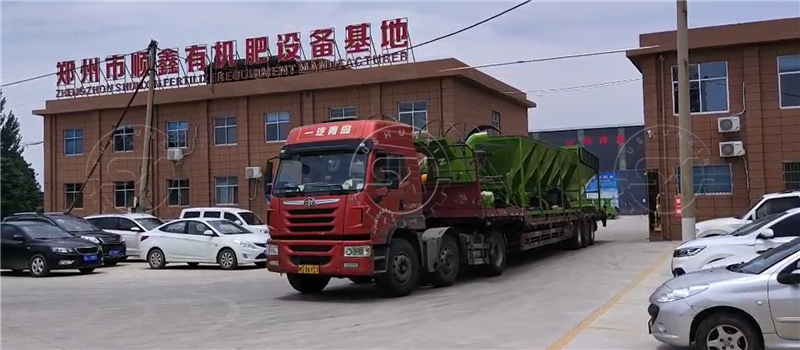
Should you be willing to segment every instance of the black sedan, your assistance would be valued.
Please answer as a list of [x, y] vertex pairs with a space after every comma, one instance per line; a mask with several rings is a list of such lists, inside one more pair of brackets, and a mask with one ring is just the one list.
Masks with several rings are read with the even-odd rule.
[[49, 213], [28, 212], [24, 213], [17, 213], [5, 218], [3, 222], [8, 222], [33, 221], [45, 223], [58, 227], [72, 235], [100, 245], [102, 249], [104, 264], [108, 266], [117, 264], [119, 262], [126, 259], [127, 255], [127, 247], [120, 235], [106, 232], [82, 218], [67, 214], [61, 213]]
[[71, 235], [58, 227], [44, 223], [32, 221], [0, 222], [0, 236], [2, 240], [0, 247], [1, 268], [19, 272], [28, 269], [32, 277], [41, 277], [49, 275], [51, 270], [62, 269], [77, 269], [84, 274], [90, 273], [103, 264], [102, 252], [99, 245]]

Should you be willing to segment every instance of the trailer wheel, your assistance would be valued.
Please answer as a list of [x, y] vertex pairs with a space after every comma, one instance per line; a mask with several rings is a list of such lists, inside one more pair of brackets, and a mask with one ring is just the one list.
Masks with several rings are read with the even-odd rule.
[[580, 229], [578, 222], [574, 222], [571, 226], [566, 229], [571, 230], [573, 235], [571, 239], [569, 240], [568, 249], [573, 250], [577, 250], [583, 248], [583, 238], [584, 236]]
[[394, 238], [390, 246], [386, 272], [376, 277], [375, 282], [381, 294], [385, 297], [401, 297], [411, 294], [416, 287], [419, 279], [420, 271], [419, 269], [420, 265], [417, 253], [411, 244], [407, 241], [401, 238]]
[[489, 264], [479, 266], [485, 276], [493, 277], [501, 275], [506, 267], [507, 257], [507, 246], [504, 237], [500, 231], [492, 231], [487, 235], [486, 243], [489, 243]]
[[328, 284], [331, 277], [311, 275], [291, 274], [287, 274], [287, 278], [291, 286], [297, 291], [303, 294], [315, 294], [321, 292]]
[[589, 221], [585, 223], [587, 228], [589, 239], [589, 246], [594, 245], [595, 241], [596, 229], [596, 223], [593, 221]]
[[591, 228], [587, 221], [580, 221], [578, 226], [579, 226], [580, 233], [582, 236], [582, 243], [581, 241], [582, 248], [586, 248], [590, 245], [591, 233]]
[[439, 248], [437, 268], [429, 277], [430, 284], [434, 287], [445, 287], [453, 285], [456, 281], [459, 271], [460, 264], [459, 259], [460, 254], [458, 244], [454, 237], [451, 235], [443, 235], [441, 244]]

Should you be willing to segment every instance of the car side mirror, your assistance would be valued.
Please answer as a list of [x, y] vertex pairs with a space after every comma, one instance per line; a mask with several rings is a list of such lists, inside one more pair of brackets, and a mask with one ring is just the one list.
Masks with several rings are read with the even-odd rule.
[[774, 238], [774, 233], [772, 229], [766, 228], [768, 229], [764, 229], [758, 236], [758, 238], [763, 239], [770, 239]]
[[214, 232], [211, 230], [205, 230], [203, 233], [203, 235], [208, 236], [214, 236]]
[[130, 231], [135, 232], [141, 232], [142, 230], [138, 227], [134, 227], [136, 226], [132, 227], [131, 226]]
[[20, 242], [22, 242], [26, 241], [26, 237], [22, 235], [16, 234], [17, 235], [13, 235], [12, 240]]
[[240, 220], [236, 220], [233, 222], [239, 225], [243, 225], [242, 221]]
[[790, 272], [783, 273], [779, 273], [777, 277], [777, 281], [782, 284], [791, 285], [795, 285], [800, 284], [800, 267]]

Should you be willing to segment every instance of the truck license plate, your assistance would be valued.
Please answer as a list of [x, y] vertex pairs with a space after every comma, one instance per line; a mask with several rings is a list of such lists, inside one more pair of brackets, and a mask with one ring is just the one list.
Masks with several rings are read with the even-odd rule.
[[320, 267], [316, 265], [299, 265], [298, 268], [298, 274], [319, 274], [320, 272]]

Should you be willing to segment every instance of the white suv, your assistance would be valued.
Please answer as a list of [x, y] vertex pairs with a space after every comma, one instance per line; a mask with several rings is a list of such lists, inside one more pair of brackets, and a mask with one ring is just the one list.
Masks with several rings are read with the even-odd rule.
[[736, 217], [730, 217], [707, 220], [696, 223], [696, 237], [700, 238], [726, 235], [746, 224], [750, 222], [772, 214], [783, 212], [790, 209], [800, 207], [800, 191], [786, 191], [782, 192], [767, 194], [763, 196], [741, 215]]
[[251, 232], [269, 235], [269, 229], [267, 224], [256, 214], [252, 211], [233, 207], [198, 207], [183, 209], [180, 215], [180, 219], [192, 218], [213, 219], [221, 218], [230, 220], [250, 230]]
[[111, 213], [109, 214], [102, 214], [85, 217], [86, 220], [104, 231], [120, 235], [126, 243], [128, 256], [138, 257], [139, 253], [139, 246], [141, 233], [151, 230], [163, 224], [164, 221], [152, 215], [139, 213]]

